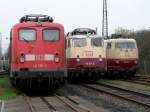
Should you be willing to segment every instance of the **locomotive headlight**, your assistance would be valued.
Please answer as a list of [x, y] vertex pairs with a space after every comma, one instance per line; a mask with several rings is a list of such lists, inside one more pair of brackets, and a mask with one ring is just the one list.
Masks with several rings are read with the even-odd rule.
[[59, 54], [57, 53], [56, 52], [55, 57], [54, 59], [56, 63], [59, 63], [60, 59], [59, 61]]
[[25, 58], [21, 57], [20, 58], [20, 62], [23, 63], [25, 62]]
[[101, 58], [99, 58], [99, 61], [103, 61], [103, 59]]
[[118, 64], [119, 64], [119, 61], [118, 60], [114, 61]]
[[77, 55], [77, 57], [76, 61], [79, 62], [80, 60], [79, 55]]
[[134, 63], [137, 64], [138, 64], [138, 61], [135, 60]]
[[78, 62], [81, 60], [78, 58], [75, 60]]
[[55, 57], [55, 62], [58, 63], [59, 61], [59, 57]]
[[24, 53], [21, 53], [20, 56], [20, 62], [23, 63], [25, 62], [25, 57]]
[[99, 61], [103, 61], [102, 57], [103, 56], [99, 55]]

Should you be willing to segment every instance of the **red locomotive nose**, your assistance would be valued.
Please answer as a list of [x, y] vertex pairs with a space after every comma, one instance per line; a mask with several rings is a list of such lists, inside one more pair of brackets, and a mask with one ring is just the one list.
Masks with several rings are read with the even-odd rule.
[[[53, 23], [53, 19], [50, 16], [41, 14], [29, 14], [31, 15], [26, 15], [22, 17], [21, 17], [20, 21], [21, 22], [16, 24], [12, 27], [10, 35], [11, 35], [10, 46], [10, 75], [12, 80], [12, 84], [16, 86], [20, 85], [19, 86], [19, 88], [35, 88], [42, 89], [43, 87], [48, 89], [52, 88], [57, 89], [53, 86], [56, 85], [60, 82], [64, 84], [67, 77], [66, 61], [65, 48], [65, 40], [64, 27], [62, 24], [58, 23]], [[20, 83], [25, 80], [29, 83]]]

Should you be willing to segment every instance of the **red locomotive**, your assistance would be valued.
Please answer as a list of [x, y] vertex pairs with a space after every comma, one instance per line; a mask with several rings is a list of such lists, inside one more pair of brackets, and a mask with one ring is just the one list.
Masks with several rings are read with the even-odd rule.
[[50, 17], [46, 15], [41, 15], [31, 14], [33, 15], [28, 15], [24, 16], [20, 19], [20, 23], [16, 24], [12, 29], [11, 31], [10, 52], [10, 76], [14, 85], [28, 85], [32, 87], [34, 84], [35, 86], [44, 84], [50, 86], [60, 82], [64, 83], [67, 76], [66, 72], [65, 57], [65, 47], [64, 42], [65, 44], [64, 33], [64, 29], [63, 25], [57, 23], [53, 23], [53, 19]]

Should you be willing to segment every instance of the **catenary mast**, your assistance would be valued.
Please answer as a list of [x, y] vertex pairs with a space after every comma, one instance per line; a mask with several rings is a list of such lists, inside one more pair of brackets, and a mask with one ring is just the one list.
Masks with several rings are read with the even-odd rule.
[[107, 0], [103, 0], [103, 14], [102, 27], [102, 36], [106, 38], [108, 38], [108, 23], [107, 10]]

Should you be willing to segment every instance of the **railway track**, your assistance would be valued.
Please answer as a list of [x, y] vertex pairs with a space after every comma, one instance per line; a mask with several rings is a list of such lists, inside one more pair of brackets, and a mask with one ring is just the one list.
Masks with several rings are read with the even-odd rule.
[[6, 73], [9, 73], [6, 71], [0, 71], [0, 78], [3, 78]]
[[136, 103], [145, 107], [149, 107], [150, 109], [150, 95], [141, 93], [139, 92], [129, 90], [121, 88], [108, 85], [103, 84], [97, 85], [96, 84], [92, 85], [84, 85], [86, 84], [82, 85], [82, 86], [87, 88], [90, 89], [103, 93], [108, 94], [112, 96], [118, 97], [118, 98], [126, 100], [131, 102]]
[[138, 79], [138, 81], [142, 81], [150, 84], [150, 79]]
[[121, 80], [124, 81], [132, 83], [140, 84], [148, 86], [150, 86], [150, 82], [148, 82], [144, 80], [137, 79], [135, 80]]
[[146, 85], [150, 86], [150, 76], [144, 77], [139, 77], [141, 76], [137, 77], [133, 78], [135, 79], [129, 80], [121, 80], [124, 81], [134, 83], [145, 85]]
[[[69, 97], [67, 97], [55, 95], [51, 97], [36, 97], [34, 98], [25, 96], [25, 98], [24, 98], [26, 101], [30, 109], [30, 112], [93, 112], [93, 110], [89, 109], [89, 108], [79, 104], [76, 100], [79, 99], [77, 100], [81, 100], [77, 97], [67, 96]], [[95, 110], [94, 112], [96, 112]], [[98, 110], [97, 112], [99, 112]]]

